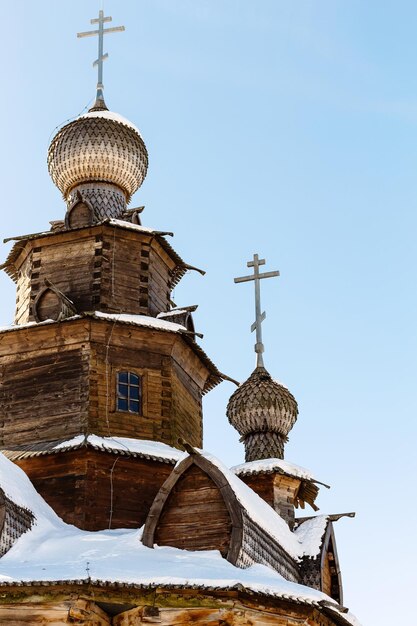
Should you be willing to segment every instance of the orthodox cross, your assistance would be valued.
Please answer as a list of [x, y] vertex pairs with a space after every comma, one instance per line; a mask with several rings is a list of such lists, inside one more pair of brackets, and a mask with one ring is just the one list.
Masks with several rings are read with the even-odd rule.
[[256, 331], [256, 343], [254, 348], [257, 355], [257, 367], [264, 367], [263, 358], [264, 346], [262, 342], [262, 328], [261, 326], [266, 317], [266, 312], [261, 313], [260, 292], [260, 280], [265, 278], [276, 277], [280, 275], [279, 271], [275, 271], [260, 273], [258, 267], [265, 264], [265, 259], [259, 259], [258, 253], [253, 255], [253, 260], [247, 262], [247, 267], [254, 267], [254, 274], [233, 279], [235, 283], [254, 281], [255, 285], [255, 305], [256, 319], [251, 328], [251, 332]]
[[111, 16], [105, 17], [103, 10], [99, 10], [99, 17], [90, 20], [90, 24], [98, 24], [98, 30], [77, 33], [77, 37], [81, 38], [98, 35], [98, 59], [93, 63], [93, 67], [98, 67], [98, 77], [96, 102], [104, 104], [104, 99], [103, 92], [104, 88], [103, 81], [103, 62], [108, 58], [108, 54], [103, 52], [103, 45], [104, 35], [114, 32], [124, 31], [126, 27], [122, 26], [108, 28], [104, 28], [104, 23], [113, 21]]

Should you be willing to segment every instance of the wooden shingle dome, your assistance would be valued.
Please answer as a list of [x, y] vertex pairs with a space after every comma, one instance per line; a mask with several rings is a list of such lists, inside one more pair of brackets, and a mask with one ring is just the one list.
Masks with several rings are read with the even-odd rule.
[[62, 127], [53, 138], [48, 151], [48, 168], [53, 181], [62, 193], [68, 205], [73, 205], [76, 197], [81, 197], [93, 206], [96, 221], [107, 217], [118, 217], [125, 209], [132, 195], [141, 185], [147, 173], [148, 157], [146, 147], [137, 128], [123, 117], [110, 111], [103, 104], [102, 108], [93, 107], [90, 111]]
[[245, 446], [245, 456], [247, 462], [268, 458], [284, 458], [284, 447], [287, 437], [297, 418], [298, 408], [295, 398], [285, 386], [273, 380], [267, 370], [263, 367], [257, 367], [251, 375], [232, 395], [227, 406], [227, 414], [229, 421], [240, 434]]

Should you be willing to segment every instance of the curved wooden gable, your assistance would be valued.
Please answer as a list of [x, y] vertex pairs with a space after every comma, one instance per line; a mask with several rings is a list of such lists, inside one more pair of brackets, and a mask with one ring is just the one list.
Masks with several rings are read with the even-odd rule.
[[194, 551], [203, 550], [219, 550], [221, 555], [237, 567], [244, 568], [256, 563], [270, 566], [289, 580], [298, 582], [300, 578], [298, 566], [266, 529], [259, 526], [251, 517], [249, 512], [239, 500], [222, 470], [192, 447], [184, 444], [190, 455], [176, 467], [161, 488], [153, 503], [146, 521], [142, 541], [145, 546], [152, 547], [156, 544]]
[[151, 548], [155, 544], [175, 547], [188, 550], [219, 550], [223, 557], [235, 564], [238, 560], [242, 543], [243, 527], [241, 506], [221, 471], [207, 459], [197, 454], [193, 454], [181, 462], [173, 471], [159, 491], [151, 508], [144, 529], [143, 544]]

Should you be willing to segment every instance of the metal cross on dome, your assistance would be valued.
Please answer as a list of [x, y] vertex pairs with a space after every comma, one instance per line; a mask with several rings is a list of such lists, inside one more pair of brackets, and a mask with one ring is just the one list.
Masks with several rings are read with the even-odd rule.
[[77, 37], [81, 38], [98, 35], [98, 59], [93, 63], [93, 67], [98, 67], [98, 77], [96, 102], [104, 104], [104, 97], [103, 92], [104, 88], [103, 81], [103, 62], [108, 58], [108, 54], [103, 52], [103, 45], [104, 35], [114, 32], [124, 31], [126, 27], [122, 26], [108, 28], [104, 28], [104, 23], [113, 21], [111, 16], [105, 17], [103, 10], [99, 10], [99, 17], [90, 20], [90, 24], [98, 24], [98, 30], [77, 33]]
[[256, 331], [256, 338], [255, 351], [257, 355], [257, 367], [264, 367], [263, 358], [264, 346], [262, 342], [262, 328], [261, 326], [266, 317], [266, 312], [261, 313], [260, 292], [260, 280], [266, 278], [276, 277], [280, 275], [280, 271], [275, 271], [260, 273], [259, 270], [259, 266], [264, 265], [266, 261], [263, 259], [259, 259], [258, 253], [253, 255], [253, 260], [247, 262], [247, 267], [254, 267], [254, 274], [252, 275], [237, 278], [233, 279], [235, 283], [254, 281], [255, 285], [255, 305], [256, 319], [251, 328], [251, 332]]

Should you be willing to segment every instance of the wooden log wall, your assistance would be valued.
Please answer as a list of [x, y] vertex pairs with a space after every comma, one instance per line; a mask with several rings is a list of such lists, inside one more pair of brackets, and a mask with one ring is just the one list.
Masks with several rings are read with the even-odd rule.
[[16, 267], [18, 272], [15, 323], [20, 324], [35, 320], [33, 313], [33, 304], [44, 287], [44, 279], [48, 280], [73, 302], [78, 312], [98, 310], [114, 313], [144, 314], [154, 316], [169, 309], [172, 285], [171, 276], [176, 267], [176, 262], [167, 253], [156, 238], [151, 234], [104, 225], [78, 230], [64, 231], [42, 238], [29, 240], [16, 261]]
[[69, 439], [85, 429], [87, 418], [89, 383], [89, 348], [86, 340], [88, 336], [84, 325], [78, 323], [75, 333], [65, 332], [62, 325], [48, 325], [7, 332], [1, 335], [0, 350], [0, 446], [8, 447], [58, 439]]
[[[101, 250], [101, 241], [92, 235], [75, 240], [66, 233], [61, 239], [58, 235], [40, 240], [38, 246], [33, 248], [31, 284], [31, 306], [44, 287], [44, 279], [48, 279], [73, 302], [77, 311], [93, 310], [94, 282], [94, 265], [96, 261], [96, 253]], [[32, 306], [28, 320], [34, 321]]]
[[171, 292], [172, 288], [171, 279], [171, 275], [176, 266], [168, 255], [163, 249], [159, 243], [154, 239], [149, 251], [149, 289], [148, 293], [149, 297], [149, 315], [156, 315], [160, 312], [164, 312], [170, 309]]
[[223, 557], [227, 556], [230, 544], [232, 527], [231, 519], [222, 495], [219, 489], [208, 475], [195, 465], [192, 465], [177, 482], [166, 502], [155, 533], [155, 542], [159, 545], [174, 546], [182, 549], [193, 550], [219, 550]]
[[172, 368], [172, 381], [170, 390], [172, 405], [171, 417], [172, 425], [172, 433], [173, 441], [177, 441], [181, 439], [188, 442], [193, 446], [201, 448], [203, 445], [203, 424], [202, 401], [202, 391], [188, 373], [174, 361]]
[[[204, 383], [201, 367], [207, 378], [208, 372], [181, 337], [172, 333], [160, 332], [107, 321], [92, 321], [92, 346], [89, 420], [90, 432], [104, 436], [115, 435], [155, 440], [177, 447], [179, 437], [198, 447], [202, 447], [202, 394]], [[127, 369], [140, 376], [142, 381], [142, 415], [117, 410], [116, 397], [117, 372]], [[174, 351], [180, 363], [172, 355], [177, 343], [184, 344], [183, 351]]]
[[29, 477], [37, 490], [48, 503], [65, 522], [86, 530], [93, 531], [109, 528], [110, 521], [112, 528], [139, 528], [144, 524], [153, 500], [163, 483], [172, 471], [173, 464], [137, 457], [118, 456], [114, 454], [86, 448], [82, 449], [20, 459], [16, 461]]
[[149, 237], [145, 238], [145, 244], [142, 237], [124, 230], [111, 228], [103, 232], [102, 253], [100, 258], [101, 264], [100, 268], [96, 268], [97, 286], [97, 309], [115, 313], [122, 312], [136, 314], [148, 314], [148, 289], [149, 277], [148, 258], [145, 258], [146, 264], [142, 259], [142, 253], [149, 254]]
[[261, 474], [243, 475], [240, 478], [271, 506], [275, 509], [278, 514], [287, 522], [291, 529], [294, 527], [295, 516], [294, 509], [294, 503], [297, 492], [301, 483], [300, 479], [276, 473], [259, 473]]
[[[91, 433], [103, 436], [122, 436], [161, 441], [178, 448], [178, 439], [182, 438], [198, 448], [202, 446], [202, 395], [204, 380], [201, 369], [208, 377], [208, 372], [180, 335], [132, 326], [108, 320], [95, 320], [90, 318], [19, 329], [0, 334], [0, 444], [5, 448], [49, 441], [69, 439], [80, 433]], [[142, 415], [117, 410], [116, 401], [117, 372], [122, 370], [132, 371], [142, 377], [143, 406]], [[173, 349], [178, 343], [183, 345], [181, 349]]]

